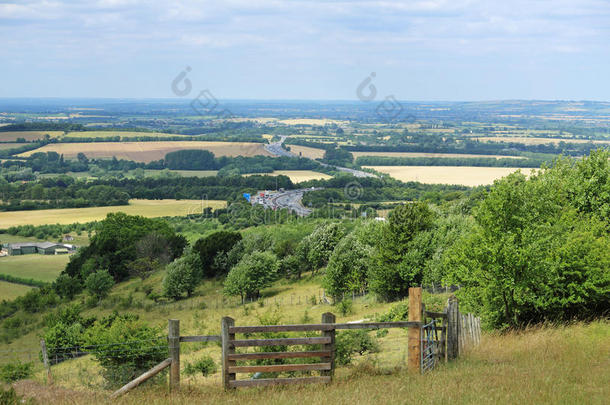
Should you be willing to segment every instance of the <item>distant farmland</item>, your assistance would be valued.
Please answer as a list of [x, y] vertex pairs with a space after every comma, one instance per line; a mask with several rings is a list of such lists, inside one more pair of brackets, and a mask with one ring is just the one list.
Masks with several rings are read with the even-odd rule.
[[27, 225], [62, 224], [68, 224], [78, 222], [82, 223], [104, 219], [109, 212], [123, 212], [127, 214], [148, 217], [180, 216], [201, 213], [204, 208], [209, 207], [216, 209], [225, 207], [227, 202], [215, 200], [142, 200], [134, 199], [126, 206], [97, 207], [19, 211], [0, 212], [0, 226], [5, 229], [12, 226]]
[[610, 140], [591, 140], [581, 139], [559, 138], [530, 137], [508, 137], [497, 136], [495, 137], [480, 137], [472, 138], [480, 141], [497, 142], [516, 143], [520, 143], [526, 145], [560, 144], [560, 142], [569, 143], [573, 143], [582, 144], [586, 143], [603, 144], [610, 144]]
[[18, 156], [26, 157], [38, 152], [54, 151], [63, 155], [67, 159], [75, 159], [78, 153], [82, 152], [89, 158], [115, 158], [144, 162], [148, 162], [163, 159], [167, 153], [179, 150], [192, 149], [208, 150], [218, 156], [254, 156], [258, 155], [273, 156], [264, 149], [264, 143], [236, 142], [196, 141], [156, 141], [154, 142], [103, 142], [81, 143], [65, 143], [49, 144], [35, 150], [23, 153]]
[[66, 137], [77, 138], [104, 138], [120, 136], [122, 138], [145, 137], [162, 137], [160, 138], [182, 136], [179, 134], [174, 134], [154, 132], [121, 131], [73, 131], [66, 134]]
[[[429, 184], [453, 184], [469, 186], [475, 186], [492, 184], [494, 180], [498, 179], [518, 170], [518, 168], [490, 167], [447, 166], [363, 166], [375, 170], [379, 172], [388, 174], [392, 177], [405, 182], [414, 181]], [[526, 175], [531, 173], [532, 169], [519, 169]]]
[[359, 152], [351, 152], [355, 159], [356, 158], [363, 156], [397, 157], [407, 157], [414, 158], [418, 157], [427, 158], [494, 158], [498, 159], [503, 158], [523, 158], [519, 156], [490, 155], [467, 154], [447, 153], [434, 153], [412, 152], [377, 152], [373, 151], [367, 152], [357, 151]]
[[297, 145], [287, 145], [290, 147], [290, 151], [294, 154], [313, 159], [323, 158], [325, 150], [323, 149]]
[[40, 139], [43, 139], [46, 134], [53, 138], [58, 136], [63, 135], [64, 131], [10, 131], [8, 132], [0, 132], [0, 142], [15, 142], [18, 138], [22, 138], [28, 141], [32, 141]]
[[[283, 175], [288, 176], [293, 183], [296, 183], [310, 180], [325, 179], [333, 178], [330, 175], [309, 170], [277, 170], [270, 173], [260, 173], [262, 175], [268, 175], [272, 176]], [[245, 176], [258, 175], [259, 173], [253, 173], [252, 174], [248, 174]]]
[[69, 255], [54, 255], [26, 254], [28, 255], [11, 256], [0, 258], [0, 274], [29, 279], [30, 278], [46, 282], [53, 282], [65, 267], [69, 260]]

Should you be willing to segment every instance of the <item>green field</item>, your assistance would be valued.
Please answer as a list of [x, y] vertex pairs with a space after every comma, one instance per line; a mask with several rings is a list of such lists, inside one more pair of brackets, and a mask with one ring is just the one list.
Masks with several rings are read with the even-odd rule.
[[157, 137], [162, 138], [180, 136], [182, 135], [178, 134], [172, 134], [156, 132], [148, 132], [126, 131], [74, 131], [66, 133], [65, 137], [76, 138], [103, 138], [119, 136], [122, 138], [147, 137]]
[[4, 257], [0, 258], [0, 274], [4, 274], [22, 278], [30, 278], [46, 282], [53, 282], [65, 267], [69, 260], [69, 255], [51, 255], [29, 254], [28, 255]]
[[32, 289], [33, 287], [1, 281], [0, 282], [0, 301], [5, 300], [12, 300], [18, 297], [23, 295]]

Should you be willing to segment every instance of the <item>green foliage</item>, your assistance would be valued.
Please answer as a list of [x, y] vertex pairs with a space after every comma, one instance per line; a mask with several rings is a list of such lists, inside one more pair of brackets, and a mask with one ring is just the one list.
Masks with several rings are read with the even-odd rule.
[[204, 277], [212, 277], [226, 273], [229, 269], [227, 265], [226, 255], [233, 247], [237, 243], [242, 239], [241, 233], [228, 231], [218, 231], [198, 240], [194, 245], [194, 249], [200, 256], [202, 269]]
[[388, 312], [377, 317], [377, 322], [395, 322], [408, 320], [408, 301], [402, 301], [393, 305]]
[[312, 269], [316, 270], [326, 265], [337, 244], [345, 234], [345, 230], [341, 224], [336, 222], [331, 222], [318, 227], [303, 241], [306, 245], [307, 257]]
[[0, 405], [31, 405], [35, 404], [34, 399], [25, 399], [21, 396], [17, 394], [13, 387], [6, 389], [0, 386]]
[[200, 373], [204, 376], [207, 376], [216, 372], [217, 370], [217, 366], [213, 359], [207, 355], [196, 360], [193, 363], [187, 362], [184, 369], [185, 374], [191, 376]]
[[362, 292], [366, 291], [368, 284], [368, 272], [371, 266], [371, 260], [373, 256], [373, 249], [359, 241], [356, 234], [350, 233], [339, 242], [330, 257], [323, 281], [323, 285], [326, 290], [335, 300], [339, 300], [343, 294], [354, 292]]
[[393, 300], [405, 297], [408, 293], [408, 287], [416, 285], [420, 285], [423, 278], [422, 268], [426, 259], [431, 255], [430, 236], [429, 231], [433, 225], [434, 215], [426, 203], [418, 202], [399, 206], [390, 213], [388, 221], [382, 232], [374, 264], [369, 273], [369, 283], [371, 291], [384, 300]]
[[610, 237], [606, 211], [610, 185], [609, 152], [597, 152], [576, 163], [563, 160], [556, 161], [553, 167], [544, 170], [527, 180], [522, 174], [513, 174], [496, 182], [486, 198], [478, 205], [474, 215], [476, 222], [474, 230], [453, 247], [446, 257], [446, 267], [452, 270], [446, 281], [460, 284], [464, 287], [459, 293], [466, 307], [483, 313], [489, 325], [496, 327], [520, 326], [532, 322], [586, 318], [603, 315], [610, 300]]
[[101, 299], [107, 296], [110, 290], [114, 285], [115, 283], [113, 278], [107, 270], [100, 270], [91, 274], [87, 277], [84, 283], [85, 287], [91, 295]]
[[32, 375], [33, 367], [33, 363], [30, 362], [26, 363], [22, 363], [19, 361], [5, 364], [0, 367], [0, 380], [6, 383], [11, 383], [19, 380], [28, 378]]
[[176, 300], [181, 298], [185, 294], [190, 297], [202, 279], [202, 268], [199, 254], [190, 250], [187, 254], [171, 263], [167, 267], [167, 274], [163, 281], [163, 292], [166, 297]]
[[109, 387], [117, 387], [123, 385], [158, 364], [168, 356], [166, 338], [163, 337], [161, 328], [151, 327], [131, 316], [121, 316], [115, 315], [96, 322], [94, 326], [88, 329], [85, 335], [87, 343], [96, 346], [94, 356], [103, 369], [102, 373]]
[[237, 265], [231, 269], [224, 283], [224, 293], [230, 295], [240, 295], [243, 300], [247, 298], [257, 298], [260, 294], [260, 290], [270, 285], [273, 280], [275, 280], [279, 266], [279, 261], [273, 253], [256, 251], [252, 253], [244, 255]]
[[379, 345], [377, 339], [373, 337], [365, 330], [349, 330], [347, 331], [336, 333], [335, 352], [335, 361], [340, 365], [346, 365], [351, 363], [354, 354], [375, 353], [379, 351]]
[[341, 315], [344, 316], [351, 314], [353, 309], [353, 303], [351, 299], [344, 299], [337, 303], [335, 306]]
[[64, 273], [65, 274], [60, 274], [53, 284], [53, 288], [60, 297], [66, 298], [70, 300], [77, 294], [81, 291], [83, 286], [79, 279], [70, 276]]

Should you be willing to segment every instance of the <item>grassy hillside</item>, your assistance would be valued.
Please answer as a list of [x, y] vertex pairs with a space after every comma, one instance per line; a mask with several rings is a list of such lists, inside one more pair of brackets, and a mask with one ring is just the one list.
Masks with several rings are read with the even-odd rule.
[[48, 282], [53, 282], [65, 267], [69, 260], [69, 255], [50, 255], [30, 254], [19, 256], [11, 256], [0, 258], [0, 274], [4, 274], [16, 277], [25, 278], [31, 278], [37, 280]]
[[[260, 404], [263, 397], [266, 404], [287, 404], [302, 401], [313, 404], [395, 403], [458, 404], [486, 403], [503, 404], [604, 404], [610, 394], [610, 387], [607, 383], [610, 369], [610, 322], [599, 321], [589, 324], [574, 324], [566, 326], [550, 326], [531, 328], [524, 331], [501, 334], [485, 334], [480, 345], [464, 355], [456, 362], [442, 366], [427, 375], [411, 375], [402, 370], [390, 373], [380, 370], [374, 358], [349, 367], [339, 368], [334, 383], [327, 386], [319, 385], [258, 389], [244, 389], [230, 393], [224, 392], [217, 376], [206, 379], [183, 380], [183, 391], [169, 396], [165, 387], [140, 387], [117, 402], [124, 404], [158, 404], [170, 402], [174, 404], [213, 403]], [[62, 386], [49, 389], [42, 386], [42, 380], [39, 374], [35, 381], [24, 381], [16, 384], [17, 390], [44, 403], [65, 403], [106, 402], [107, 393], [67, 389]], [[73, 374], [77, 374], [79, 369], [74, 367]]]

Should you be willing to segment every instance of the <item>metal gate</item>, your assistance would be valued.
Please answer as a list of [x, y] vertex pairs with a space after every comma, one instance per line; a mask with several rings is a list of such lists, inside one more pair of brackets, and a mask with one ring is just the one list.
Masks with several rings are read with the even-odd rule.
[[437, 362], [438, 344], [438, 336], [436, 336], [436, 324], [434, 319], [431, 322], [422, 326], [421, 331], [421, 365], [420, 369], [422, 374], [434, 368]]

